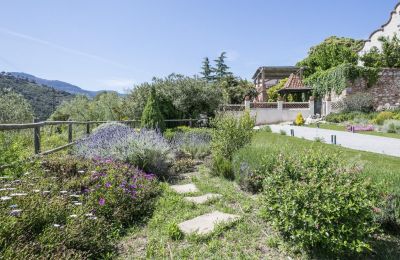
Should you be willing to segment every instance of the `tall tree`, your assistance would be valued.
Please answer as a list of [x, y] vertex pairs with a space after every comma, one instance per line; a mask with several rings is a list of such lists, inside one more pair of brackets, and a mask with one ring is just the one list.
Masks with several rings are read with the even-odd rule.
[[230, 68], [226, 65], [225, 61], [226, 57], [226, 52], [222, 52], [220, 56], [215, 60], [216, 66], [214, 70], [215, 74], [215, 78], [218, 80], [220, 80], [228, 76], [232, 75], [231, 71], [230, 73], [229, 70]]
[[298, 63], [297, 66], [302, 67], [306, 67], [305, 76], [307, 77], [319, 71], [324, 71], [342, 64], [350, 64], [357, 65], [358, 59], [358, 51], [363, 47], [363, 41], [340, 37], [333, 36], [326, 39], [321, 43], [319, 45], [315, 46], [310, 49], [308, 57]]
[[387, 37], [382, 37], [378, 40], [382, 43], [382, 51], [376, 47], [374, 47], [367, 53], [360, 59], [364, 62], [364, 66], [380, 68], [380, 67], [395, 68], [400, 68], [400, 40], [396, 34], [393, 38]]
[[203, 64], [202, 68], [202, 72], [200, 73], [203, 75], [203, 79], [207, 80], [208, 82], [213, 80], [214, 78], [213, 73], [213, 69], [210, 64], [209, 58], [207, 57], [205, 57], [202, 63]]
[[158, 130], [162, 132], [165, 130], [165, 124], [164, 119], [161, 113], [158, 105], [158, 101], [156, 96], [156, 92], [154, 87], [152, 87], [151, 90], [149, 98], [148, 97], [147, 103], [144, 109], [141, 120], [141, 127], [144, 128], [150, 129], [154, 129]]

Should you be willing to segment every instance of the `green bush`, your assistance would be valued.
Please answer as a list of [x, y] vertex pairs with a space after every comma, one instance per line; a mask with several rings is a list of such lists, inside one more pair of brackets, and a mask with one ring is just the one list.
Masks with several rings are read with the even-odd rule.
[[374, 214], [372, 209], [378, 199], [373, 187], [359, 176], [356, 170], [342, 167], [339, 159], [334, 156], [317, 151], [308, 151], [303, 157], [293, 156], [279, 156], [275, 170], [266, 169], [266, 177], [264, 183], [264, 192], [262, 198], [263, 207], [262, 212], [263, 218], [271, 223], [282, 235], [285, 239], [296, 244], [301, 248], [310, 250], [319, 249], [335, 254], [350, 253], [358, 253], [370, 248], [368, 241], [369, 237], [376, 231], [377, 227], [374, 221]]
[[377, 116], [374, 121], [375, 121], [375, 123], [379, 125], [383, 125], [386, 120], [392, 119], [395, 115], [393, 112], [387, 111], [382, 111], [384, 112], [380, 112]]
[[[23, 176], [18, 180], [6, 180], [0, 179], [1, 186], [11, 187], [26, 195], [16, 196], [0, 203], [0, 255], [8, 259], [80, 259], [84, 258], [97, 259], [110, 257], [116, 250], [116, 239], [124, 232], [125, 228], [140, 222], [151, 214], [156, 200], [161, 191], [158, 182], [154, 176], [145, 173], [130, 165], [109, 160], [77, 160], [73, 157], [65, 156], [63, 158], [51, 157], [41, 164], [31, 169], [31, 173]], [[16, 191], [1, 191], [1, 196], [9, 196]]]
[[214, 157], [213, 155], [212, 168], [212, 173], [210, 174], [223, 177], [227, 179], [233, 180], [234, 179], [234, 175], [231, 161], [219, 155], [215, 155]]
[[253, 129], [256, 121], [251, 117], [249, 112], [247, 110], [242, 116], [238, 118], [231, 115], [225, 114], [217, 116], [212, 123], [214, 128], [211, 145], [211, 151], [213, 159], [213, 169], [217, 175], [224, 176], [228, 178], [233, 178], [231, 162], [232, 157], [235, 152], [250, 142], [253, 135]]
[[386, 120], [384, 123], [383, 127], [382, 127], [384, 132], [389, 133], [400, 134], [400, 120]]
[[154, 88], [152, 88], [151, 91], [150, 95], [148, 99], [145, 107], [142, 114], [141, 121], [141, 127], [143, 128], [150, 129], [154, 129], [158, 130], [162, 132], [165, 130], [165, 124], [164, 119], [160, 111], [157, 98], [156, 97], [156, 92]]
[[[235, 156], [232, 164], [236, 166], [234, 171], [235, 173], [235, 179], [238, 183], [242, 190], [254, 193], [258, 193], [263, 191], [263, 182], [266, 177], [274, 170], [276, 162], [276, 154], [268, 154], [263, 156], [263, 158], [258, 160], [251, 159], [253, 163], [252, 167], [247, 161], [243, 161], [241, 156]], [[240, 164], [239, 168], [235, 165]]]
[[376, 217], [377, 222], [386, 230], [392, 233], [399, 234], [400, 230], [400, 195], [396, 194], [392, 194], [394, 195], [389, 195], [385, 196], [379, 208], [376, 208], [375, 211], [377, 212]]

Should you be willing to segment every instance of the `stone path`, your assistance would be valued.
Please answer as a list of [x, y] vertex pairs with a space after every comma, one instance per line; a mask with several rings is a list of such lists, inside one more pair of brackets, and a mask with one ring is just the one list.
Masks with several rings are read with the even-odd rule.
[[285, 125], [270, 125], [272, 132], [279, 133], [281, 130], [285, 131], [290, 136], [290, 130], [293, 129], [295, 137], [308, 139], [309, 140], [314, 140], [317, 138], [323, 138], [326, 143], [330, 143], [331, 139], [331, 135], [336, 135], [337, 141], [337, 145], [357, 150], [365, 151], [388, 155], [400, 157], [400, 139], [391, 138], [361, 134], [339, 131], [323, 129], [304, 127]]
[[193, 184], [186, 184], [182, 185], [174, 185], [170, 187], [176, 192], [180, 194], [191, 193], [195, 193], [199, 191], [195, 185]]
[[184, 199], [187, 201], [192, 202], [196, 204], [203, 204], [211, 200], [216, 199], [221, 197], [223, 196], [219, 194], [215, 194], [209, 193], [204, 195], [195, 197], [185, 197]]
[[240, 217], [237, 215], [228, 214], [216, 211], [210, 213], [202, 215], [187, 221], [183, 222], [178, 225], [182, 232], [186, 234], [191, 234], [195, 233], [201, 235], [205, 235], [211, 233], [215, 228], [218, 225], [235, 221]]
[[[241, 217], [240, 216], [221, 212], [217, 211], [213, 211], [213, 212], [205, 214], [183, 222], [177, 225], [184, 234], [192, 234], [205, 235], [213, 232], [216, 226], [228, 224], [237, 220]], [[184, 197], [185, 200], [196, 204], [203, 204], [212, 200], [217, 199], [223, 196], [219, 194], [208, 193], [200, 196], [188, 197]], [[195, 193], [199, 192], [199, 190], [193, 182], [188, 184], [178, 185], [174, 185], [170, 186], [174, 191], [180, 194]], [[195, 173], [191, 173], [192, 176]]]

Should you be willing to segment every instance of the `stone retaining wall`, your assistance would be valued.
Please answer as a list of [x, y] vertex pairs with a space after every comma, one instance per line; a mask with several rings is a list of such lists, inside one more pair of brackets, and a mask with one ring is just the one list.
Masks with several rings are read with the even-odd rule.
[[353, 84], [344, 91], [341, 96], [349, 95], [361, 92], [368, 93], [372, 95], [375, 108], [382, 107], [388, 104], [392, 106], [400, 105], [400, 69], [383, 69], [380, 74], [379, 80], [374, 86], [368, 87], [364, 79], [360, 79], [356, 80]]

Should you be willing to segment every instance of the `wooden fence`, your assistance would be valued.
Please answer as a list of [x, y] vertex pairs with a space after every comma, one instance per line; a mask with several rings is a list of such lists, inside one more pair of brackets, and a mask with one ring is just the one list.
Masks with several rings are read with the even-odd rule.
[[[91, 126], [106, 123], [115, 122], [129, 125], [133, 127], [137, 127], [141, 120], [126, 120], [124, 121], [48, 121], [38, 122], [23, 124], [0, 124], [0, 131], [19, 130], [29, 129], [33, 129], [34, 151], [35, 155], [46, 155], [62, 150], [75, 144], [76, 143], [73, 139], [73, 125], [86, 125], [86, 134], [89, 135], [91, 130]], [[41, 127], [48, 126], [59, 126], [61, 125], [68, 125], [68, 143], [62, 146], [47, 151], [41, 152]], [[198, 119], [175, 119], [173, 120], [165, 120], [166, 125], [169, 127], [174, 126], [186, 125], [190, 127], [194, 126]]]

